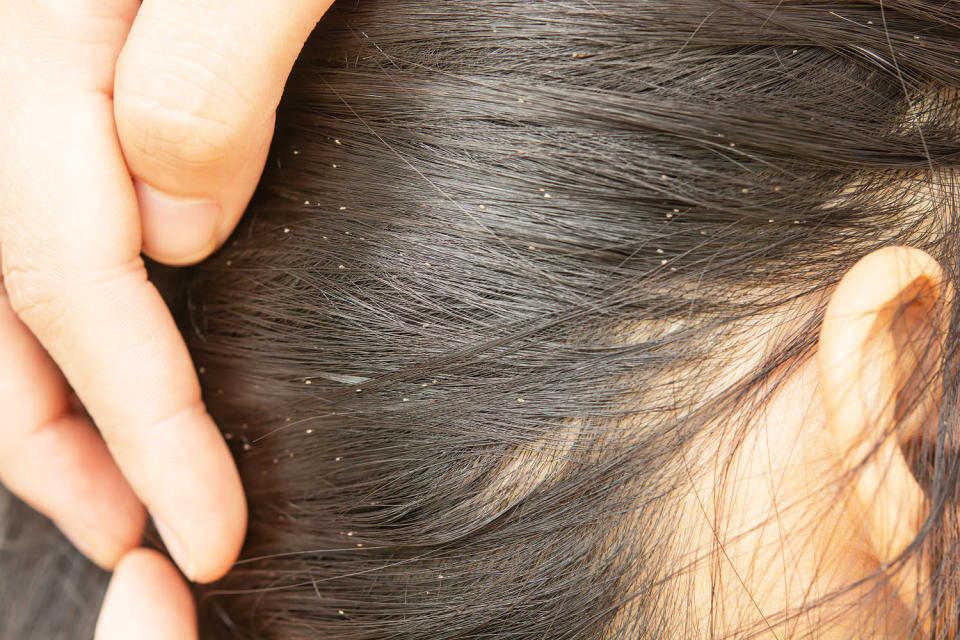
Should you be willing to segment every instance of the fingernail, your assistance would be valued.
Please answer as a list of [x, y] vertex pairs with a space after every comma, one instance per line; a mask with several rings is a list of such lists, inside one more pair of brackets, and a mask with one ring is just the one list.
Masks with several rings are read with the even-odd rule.
[[196, 569], [191, 557], [177, 535], [168, 527], [160, 521], [155, 519], [154, 522], [168, 552], [188, 580], [194, 581]]
[[187, 264], [201, 260], [215, 250], [222, 211], [218, 202], [212, 200], [190, 199], [170, 196], [138, 180], [134, 183], [141, 212], [143, 245], [144, 252], [157, 260], [174, 264]]

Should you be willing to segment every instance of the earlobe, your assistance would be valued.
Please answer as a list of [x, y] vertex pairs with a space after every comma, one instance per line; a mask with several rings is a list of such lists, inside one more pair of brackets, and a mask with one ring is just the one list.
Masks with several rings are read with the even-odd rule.
[[[916, 536], [926, 513], [926, 498], [905, 457], [901, 444], [926, 437], [931, 447], [934, 439], [925, 430], [939, 410], [940, 386], [937, 374], [946, 330], [944, 311], [953, 293], [938, 263], [928, 254], [913, 248], [891, 247], [872, 252], [849, 270], [833, 293], [824, 318], [818, 349], [821, 394], [827, 418], [827, 435], [841, 474], [849, 477], [868, 541], [881, 567], [899, 558]], [[920, 567], [913, 567], [914, 579], [920, 579]]]

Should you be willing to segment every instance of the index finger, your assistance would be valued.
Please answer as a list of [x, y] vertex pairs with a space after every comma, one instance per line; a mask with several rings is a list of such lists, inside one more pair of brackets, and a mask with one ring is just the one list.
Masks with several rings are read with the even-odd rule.
[[240, 549], [246, 524], [246, 508], [240, 481], [226, 445], [204, 408], [197, 378], [182, 338], [156, 289], [148, 282], [140, 256], [140, 232], [136, 198], [116, 137], [109, 93], [54, 84], [61, 92], [56, 101], [49, 100], [49, 88], [19, 91], [4, 130], [17, 132], [0, 140], [5, 147], [0, 169], [7, 194], [0, 220], [5, 285], [13, 307], [57, 363], [101, 431], [122, 472], [155, 519], [171, 553], [190, 579], [210, 581], [225, 573]]

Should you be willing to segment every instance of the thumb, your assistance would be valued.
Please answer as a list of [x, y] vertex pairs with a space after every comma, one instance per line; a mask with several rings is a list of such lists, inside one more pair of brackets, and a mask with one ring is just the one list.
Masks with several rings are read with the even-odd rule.
[[197, 638], [195, 605], [187, 584], [168, 559], [153, 550], [137, 549], [126, 554], [116, 568], [105, 597], [96, 627], [95, 640], [189, 640]]
[[119, 58], [115, 78], [114, 105], [117, 128], [125, 159], [135, 182], [140, 205], [144, 254], [168, 264], [186, 264], [202, 260], [224, 242], [239, 220], [259, 180], [272, 137], [274, 116], [287, 76], [307, 37], [333, 0], [223, 0], [216, 2], [196, 2], [189, 0], [144, 0]]

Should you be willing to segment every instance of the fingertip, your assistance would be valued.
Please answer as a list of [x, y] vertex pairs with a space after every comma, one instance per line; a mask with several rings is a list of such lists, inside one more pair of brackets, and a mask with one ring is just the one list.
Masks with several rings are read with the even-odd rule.
[[189, 265], [201, 261], [216, 249], [223, 214], [221, 206], [216, 200], [193, 199], [173, 196], [162, 192], [139, 180], [134, 181], [140, 209], [143, 241], [142, 251], [156, 261], [175, 266]]
[[[182, 536], [173, 528], [159, 520], [155, 520], [155, 525], [169, 554], [185, 577], [191, 582], [202, 584], [213, 582], [224, 576], [232, 566], [238, 556], [243, 543], [246, 526], [245, 506], [239, 523], [236, 515], [231, 517], [225, 513], [223, 537], [219, 539], [205, 538], [198, 540], [196, 536], [189, 538], [190, 544], [184, 543]], [[215, 545], [210, 545], [212, 539]]]
[[136, 549], [126, 554], [117, 565], [101, 610], [95, 634], [95, 640], [167, 640], [174, 638], [181, 640], [189, 640], [197, 638], [196, 609], [189, 587], [168, 559], [157, 552], [145, 549]]
[[240, 477], [229, 450], [209, 415], [204, 412], [191, 416], [187, 415], [166, 427], [173, 431], [191, 432], [193, 442], [191, 468], [180, 466], [183, 472], [166, 483], [163, 488], [155, 487], [152, 499], [148, 499], [157, 528], [169, 552], [188, 579], [198, 583], [208, 583], [221, 578], [231, 567], [239, 554], [245, 537], [247, 522], [247, 506]]
[[238, 474], [234, 471], [232, 476], [224, 479], [224, 501], [221, 516], [222, 534], [219, 539], [207, 538], [208, 545], [206, 553], [197, 554], [201, 561], [195, 562], [192, 581], [201, 584], [213, 582], [221, 578], [230, 570], [240, 554], [246, 535], [248, 517], [246, 500]]
[[[133, 178], [140, 211], [142, 252], [153, 260], [173, 266], [183, 266], [200, 262], [219, 248], [228, 238], [239, 222], [258, 184], [269, 153], [275, 122], [275, 114], [271, 112], [267, 117], [231, 133], [242, 141], [221, 152], [203, 169], [198, 169], [192, 162], [158, 159], [175, 152], [153, 153], [124, 144], [124, 154]], [[144, 121], [148, 115], [123, 112], [123, 118], [130, 120], [139, 116]], [[200, 131], [188, 137], [204, 137]], [[150, 126], [140, 121], [140, 126]], [[137, 139], [142, 136], [129, 134]]]
[[[51, 518], [67, 539], [95, 564], [107, 570], [112, 569], [123, 555], [140, 544], [146, 520], [146, 511], [116, 465], [90, 423], [84, 417], [68, 415], [43, 426], [16, 444], [16, 456], [0, 456], [0, 475], [9, 488], [34, 508]], [[1, 438], [0, 445], [10, 445]]]

